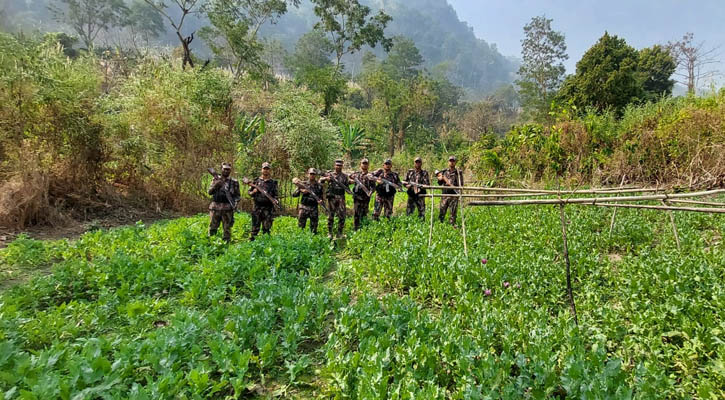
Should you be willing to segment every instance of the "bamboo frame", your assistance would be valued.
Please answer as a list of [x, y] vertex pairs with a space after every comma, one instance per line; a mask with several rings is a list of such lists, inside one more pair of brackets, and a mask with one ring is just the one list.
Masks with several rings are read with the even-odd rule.
[[[717, 189], [715, 190], [687, 193], [682, 193], [655, 195], [629, 196], [618, 196], [612, 197], [594, 198], [540, 199], [513, 200], [501, 201], [477, 201], [469, 203], [469, 205], [482, 206], [489, 206], [498, 205], [502, 206], [513, 205], [545, 205], [549, 204], [553, 205], [562, 204], [579, 204], [598, 205], [598, 203], [626, 202], [652, 200], [666, 200], [707, 196], [712, 195], [725, 193], [725, 189]], [[678, 206], [672, 208], [680, 209]]]
[[648, 209], [657, 210], [680, 211], [696, 212], [711, 213], [725, 213], [725, 208], [716, 208], [694, 207], [686, 207], [664, 206], [649, 205], [635, 204], [623, 204], [613, 203], [615, 204], [606, 203], [588, 204], [584, 203], [584, 205], [594, 205], [600, 207], [610, 207], [629, 208]]
[[662, 192], [666, 189], [660, 188], [646, 188], [624, 189], [607, 189], [603, 188], [595, 189], [581, 189], [564, 191], [515, 188], [480, 187], [467, 186], [423, 186], [422, 188], [434, 190], [447, 189], [477, 191], [493, 192], [512, 193], [538, 193], [551, 195], [572, 194], [611, 194], [634, 193]]

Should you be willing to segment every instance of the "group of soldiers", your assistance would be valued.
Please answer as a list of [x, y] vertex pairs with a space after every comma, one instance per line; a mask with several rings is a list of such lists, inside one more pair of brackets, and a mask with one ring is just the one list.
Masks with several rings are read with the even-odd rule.
[[[343, 160], [335, 160], [334, 171], [323, 173], [313, 168], [308, 169], [306, 180], [293, 179], [297, 189], [292, 193], [292, 197], [301, 197], [298, 209], [298, 226], [305, 230], [308, 219], [311, 233], [317, 234], [320, 206], [327, 211], [328, 234], [330, 238], [343, 236], [346, 214], [346, 194], [352, 195], [353, 201], [354, 229], [358, 230], [367, 216], [372, 195], [376, 194], [372, 218], [377, 221], [381, 215], [388, 218], [392, 217], [394, 197], [397, 192], [406, 189], [408, 197], [406, 214], [411, 215], [417, 210], [420, 219], [425, 216], [427, 187], [431, 185], [429, 173], [422, 168], [422, 159], [418, 156], [414, 161], [414, 168], [408, 170], [403, 181], [392, 169], [392, 160], [386, 159], [381, 168], [373, 172], [369, 172], [369, 161], [366, 157], [360, 161], [359, 170], [348, 175], [342, 171]], [[234, 210], [241, 197], [239, 180], [231, 178], [232, 166], [228, 163], [223, 163], [220, 175], [209, 169], [214, 176], [208, 192], [213, 197], [209, 207], [210, 215], [209, 236], [215, 235], [222, 224], [224, 241], [231, 241], [231, 229], [234, 223]], [[253, 180], [243, 180], [249, 187], [248, 193], [253, 200], [252, 223], [250, 240], [255, 240], [261, 229], [262, 233], [270, 233], [279, 202], [278, 182], [271, 178], [271, 165], [265, 161], [262, 165], [260, 176]], [[443, 189], [444, 196], [441, 201], [439, 219], [443, 223], [448, 212], [451, 225], [455, 226], [458, 204], [457, 190], [453, 188], [463, 186], [462, 171], [456, 168], [457, 157], [449, 156], [447, 169], [435, 172], [438, 185], [452, 187]], [[337, 219], [337, 228], [335, 232], [335, 219]]]

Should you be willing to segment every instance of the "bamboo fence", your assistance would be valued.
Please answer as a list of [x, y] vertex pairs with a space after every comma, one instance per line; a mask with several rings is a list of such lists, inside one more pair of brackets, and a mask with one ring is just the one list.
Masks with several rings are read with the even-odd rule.
[[[431, 198], [431, 209], [429, 239], [429, 246], [431, 245], [434, 216], [434, 206], [435, 198], [455, 197], [459, 199], [463, 229], [463, 242], [466, 255], [468, 254], [465, 225], [465, 199], [471, 199], [467, 206], [510, 206], [533, 205], [559, 205], [567, 285], [567, 293], [574, 322], [578, 325], [578, 320], [572, 285], [567, 232], [567, 220], [565, 214], [565, 206], [570, 205], [605, 207], [613, 208], [610, 225], [610, 238], [615, 223], [616, 209], [621, 208], [646, 209], [664, 211], [668, 213], [678, 251], [681, 246], [673, 211], [725, 214], [725, 203], [713, 201], [703, 201], [702, 198], [725, 194], [725, 189], [706, 190], [691, 192], [673, 193], [664, 188], [635, 188], [627, 187], [565, 190], [550, 190], [511, 188], [496, 188], [469, 186], [437, 186], [432, 185], [423, 187], [430, 190], [454, 189], [456, 194], [435, 194], [431, 192], [425, 195]], [[657, 201], [659, 205], [636, 203]], [[471, 194], [463, 191], [484, 192]], [[526, 199], [510, 199], [524, 196]], [[576, 195], [588, 195], [588, 197], [580, 197]], [[551, 198], [532, 198], [546, 196]]]

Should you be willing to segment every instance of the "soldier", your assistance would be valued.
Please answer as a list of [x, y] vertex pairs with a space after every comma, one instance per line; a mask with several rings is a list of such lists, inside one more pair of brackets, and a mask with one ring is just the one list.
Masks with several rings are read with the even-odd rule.
[[374, 206], [373, 220], [378, 220], [381, 213], [384, 209], [384, 216], [388, 218], [392, 217], [394, 197], [398, 188], [400, 188], [401, 182], [397, 173], [392, 171], [392, 161], [388, 159], [384, 161], [383, 168], [373, 173], [373, 176], [377, 178], [376, 194], [377, 194]]
[[322, 202], [323, 192], [322, 185], [316, 180], [316, 172], [314, 168], [308, 169], [308, 181], [302, 182], [301, 187], [298, 186], [291, 196], [296, 197], [302, 196], [298, 213], [298, 226], [304, 230], [308, 218], [310, 221], [310, 229], [313, 234], [317, 233], [318, 222], [319, 218], [318, 201]]
[[[449, 164], [449, 168], [443, 171], [437, 171], [438, 184], [445, 186], [464, 186], [462, 172], [456, 168], [456, 162], [457, 160], [455, 156], [450, 156], [448, 160]], [[448, 197], [443, 197], [441, 201], [439, 217], [440, 222], [444, 221], [447, 210], [450, 208], [450, 218], [449, 218], [451, 225], [455, 226], [459, 197], [450, 196]], [[443, 189], [442, 194], [458, 194], [458, 191], [453, 189]]]
[[369, 165], [369, 161], [367, 158], [363, 158], [360, 163], [360, 170], [350, 175], [350, 183], [355, 185], [353, 188], [354, 212], [354, 229], [357, 230], [361, 227], [362, 219], [367, 217], [369, 209], [369, 202], [372, 194], [375, 189], [375, 180], [368, 171]]
[[210, 217], [209, 236], [215, 235], [221, 222], [223, 225], [223, 240], [227, 242], [231, 242], [231, 230], [234, 223], [234, 210], [241, 197], [239, 183], [236, 179], [232, 179], [230, 176], [232, 169], [231, 165], [226, 162], [222, 164], [222, 171], [221, 175], [216, 175], [210, 185], [208, 193], [212, 196], [212, 201], [209, 206]]
[[349, 176], [342, 172], [343, 161], [338, 158], [335, 162], [334, 172], [320, 179], [320, 182], [328, 181], [327, 193], [328, 207], [328, 237], [333, 238], [333, 233], [335, 216], [337, 216], [338, 222], [337, 237], [342, 237], [346, 215], [345, 191], [349, 189]]
[[[248, 193], [252, 196], [254, 203], [252, 214], [252, 227], [250, 241], [254, 241], [259, 232], [261, 226], [263, 233], [268, 234], [270, 233], [274, 217], [275, 208], [275, 204], [278, 200], [278, 185], [276, 180], [270, 178], [270, 165], [267, 161], [262, 164], [261, 176], [257, 178], [253, 181]], [[267, 197], [268, 194], [274, 201]]]
[[411, 215], [417, 207], [419, 217], [423, 218], [425, 214], [425, 199], [426, 189], [417, 185], [430, 185], [430, 180], [428, 171], [422, 169], [422, 160], [420, 157], [416, 157], [414, 161], [414, 169], [408, 170], [405, 180], [405, 185], [407, 188], [408, 200], [407, 204], [406, 215]]

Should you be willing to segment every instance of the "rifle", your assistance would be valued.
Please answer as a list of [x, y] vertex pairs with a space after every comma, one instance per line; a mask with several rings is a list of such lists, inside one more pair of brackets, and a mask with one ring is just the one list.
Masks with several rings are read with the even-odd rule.
[[414, 193], [417, 195], [420, 191], [421, 188], [424, 188], [425, 185], [418, 183], [418, 182], [402, 181], [403, 184], [409, 185], [414, 187]]
[[249, 179], [245, 177], [245, 178], [242, 179], [242, 182], [257, 190], [270, 200], [276, 208], [282, 210], [282, 208], [278, 200], [274, 198], [270, 195], [263, 189], [255, 184]]
[[[454, 186], [450, 181], [443, 173], [444, 171], [435, 170], [435, 174], [437, 178], [440, 175], [447, 186]], [[455, 189], [451, 189], [457, 194], [460, 194], [460, 192]]]
[[361, 187], [368, 197], [371, 197], [372, 193], [372, 192], [368, 190], [366, 186], [359, 180], [357, 176], [354, 173], [349, 175], [353, 177], [353, 179], [359, 187]]
[[[347, 185], [344, 185], [337, 181], [333, 179], [329, 179], [330, 182], [345, 190], [345, 191], [351, 195], [355, 195], [353, 193]], [[324, 177], [331, 178], [331, 173], [332, 172], [328, 171], [323, 173], [318, 173], [318, 175], [320, 175]]]
[[325, 211], [325, 212], [329, 213], [329, 211], [324, 204], [323, 200], [318, 196], [304, 183], [297, 178], [293, 178], [292, 182], [294, 184], [300, 188], [307, 190], [307, 191], [318, 203]]
[[403, 191], [403, 189], [398, 185], [388, 180], [381, 177], [377, 177], [375, 178], [381, 181], [381, 182], [389, 185], [394, 187], [395, 189], [399, 191]]
[[[232, 210], [236, 209], [236, 203], [229, 192], [228, 188], [227, 187], [223, 185], [222, 187], [226, 196], [228, 202], [232, 208]], [[212, 175], [214, 179], [220, 179], [220, 175], [213, 169], [215, 168], [208, 168], [208, 172]]]

